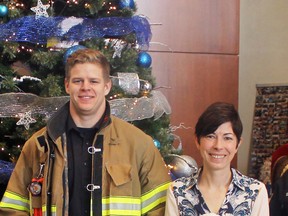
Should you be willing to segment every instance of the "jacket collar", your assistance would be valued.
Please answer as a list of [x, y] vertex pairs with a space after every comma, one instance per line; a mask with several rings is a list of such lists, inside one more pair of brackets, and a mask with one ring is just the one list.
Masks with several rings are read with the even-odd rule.
[[[70, 115], [69, 106], [70, 101], [69, 101], [61, 107], [55, 114], [51, 116], [47, 123], [47, 130], [49, 135], [51, 139], [55, 142], [57, 138], [58, 138], [63, 134], [65, 133], [66, 129], [66, 123], [69, 116]], [[106, 107], [104, 116], [101, 123], [100, 130], [110, 124], [111, 120], [110, 115], [110, 106], [108, 101], [106, 101]]]
[[55, 142], [57, 138], [61, 136], [64, 132], [65, 133], [66, 126], [66, 122], [68, 118], [69, 114], [69, 105], [70, 101], [69, 101], [63, 105], [57, 112], [50, 117], [47, 123], [47, 131], [51, 139]]

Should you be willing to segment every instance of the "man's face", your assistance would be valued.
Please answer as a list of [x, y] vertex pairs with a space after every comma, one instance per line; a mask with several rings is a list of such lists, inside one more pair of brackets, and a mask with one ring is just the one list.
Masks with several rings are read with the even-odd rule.
[[70, 71], [70, 76], [65, 79], [65, 87], [66, 91], [70, 96], [70, 110], [71, 114], [75, 114], [79, 116], [92, 115], [99, 114], [101, 117], [105, 110], [105, 97], [109, 92], [111, 88], [111, 81], [104, 80], [103, 74], [103, 70], [100, 65], [96, 64], [88, 63], [84, 63], [82, 64], [76, 64]]

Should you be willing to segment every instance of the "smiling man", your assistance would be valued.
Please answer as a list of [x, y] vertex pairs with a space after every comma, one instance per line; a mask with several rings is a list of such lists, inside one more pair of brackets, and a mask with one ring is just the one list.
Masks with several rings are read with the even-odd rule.
[[110, 66], [104, 55], [98, 51], [91, 49], [80, 49], [72, 54], [67, 60], [66, 66], [65, 83], [66, 92], [70, 95], [70, 101], [49, 119], [47, 126], [34, 134], [25, 144], [12, 174], [6, 191], [0, 204], [0, 215], [13, 216], [28, 215], [39, 216], [43, 215], [52, 216], [89, 216], [112, 215], [134, 216], [138, 215], [157, 216], [164, 215], [166, 193], [170, 180], [167, 169], [162, 158], [151, 137], [145, 134], [133, 125], [111, 115], [109, 104], [105, 97], [111, 89], [111, 81], [109, 77]]

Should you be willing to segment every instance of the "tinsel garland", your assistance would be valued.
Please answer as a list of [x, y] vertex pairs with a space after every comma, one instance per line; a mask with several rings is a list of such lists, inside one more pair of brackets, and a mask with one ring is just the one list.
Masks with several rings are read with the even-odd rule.
[[141, 47], [147, 49], [151, 38], [151, 33], [150, 24], [144, 16], [120, 17], [108, 17], [95, 19], [87, 18], [65, 17], [57, 16], [59, 17], [31, 16], [26, 16], [18, 19], [14, 19], [4, 24], [0, 24], [0, 40], [3, 41], [24, 42], [28, 42], [36, 44], [46, 44], [48, 39], [55, 37], [62, 41], [67, 41], [78, 42], [93, 38], [116, 37], [124, 36], [135, 32], [137, 42]]
[[0, 184], [7, 184], [7, 183], [14, 168], [14, 164], [13, 163], [1, 160], [0, 161]]
[[[29, 114], [30, 119], [32, 119], [31, 116], [40, 115], [47, 119], [62, 106], [69, 100], [69, 96], [55, 97], [51, 97], [47, 98], [38, 96], [30, 93], [5, 93], [0, 95], [0, 118], [8, 117], [21, 118], [21, 114], [24, 119]], [[154, 90], [150, 92], [150, 97], [145, 96], [138, 98], [123, 98], [119, 99], [109, 100], [110, 105], [112, 114], [124, 120], [129, 121], [141, 120], [153, 117], [156, 120], [161, 117], [164, 113], [171, 114], [171, 108], [165, 96], [159, 91]]]

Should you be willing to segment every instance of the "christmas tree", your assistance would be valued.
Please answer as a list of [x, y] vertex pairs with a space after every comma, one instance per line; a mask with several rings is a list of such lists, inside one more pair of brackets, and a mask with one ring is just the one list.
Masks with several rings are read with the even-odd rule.
[[[152, 137], [163, 158], [169, 160], [169, 154], [178, 154], [180, 150], [175, 149], [172, 144], [174, 139], [170, 126], [169, 114], [171, 113], [170, 107], [166, 99], [156, 87], [156, 82], [151, 73], [151, 67], [152, 59], [148, 52], [151, 35], [150, 25], [145, 16], [136, 16], [137, 6], [133, 0], [56, 0], [52, 1], [44, 0], [4, 0], [0, 5], [0, 122], [0, 160], [16, 162], [22, 147], [26, 140], [36, 131], [45, 125], [47, 118], [69, 99], [65, 92], [64, 85], [64, 69], [66, 59], [75, 51], [86, 47], [100, 50], [107, 57], [111, 64], [111, 77], [113, 84], [113, 88], [107, 98], [111, 106], [112, 114], [130, 122], [141, 129]], [[1, 164], [11, 171], [11, 166]]]

